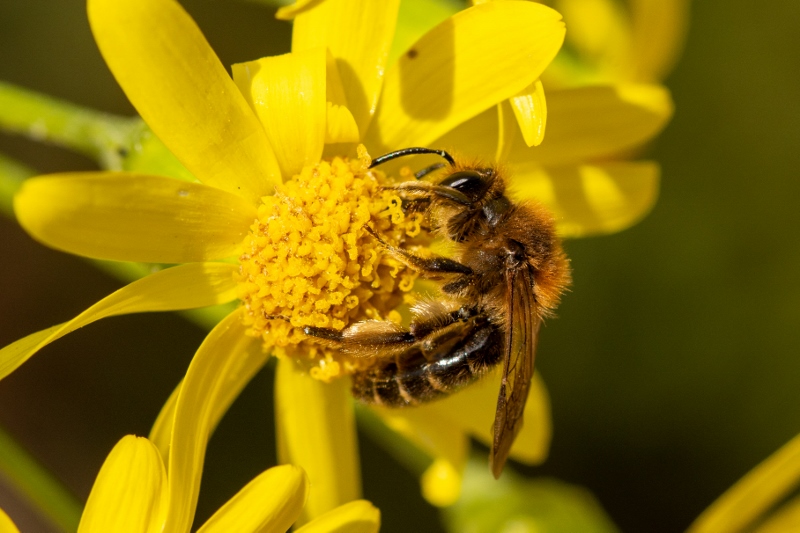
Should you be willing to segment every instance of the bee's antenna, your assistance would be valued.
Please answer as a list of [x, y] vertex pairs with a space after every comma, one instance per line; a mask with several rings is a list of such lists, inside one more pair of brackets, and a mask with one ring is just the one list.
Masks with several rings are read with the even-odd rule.
[[397, 158], [410, 155], [425, 154], [433, 154], [438, 155], [446, 160], [452, 167], [456, 164], [452, 156], [444, 150], [438, 150], [420, 147], [411, 147], [392, 152], [373, 159], [369, 169]]
[[443, 168], [446, 165], [443, 163], [436, 163], [418, 171], [414, 175], [417, 180], [421, 179], [428, 174], [436, 170]]

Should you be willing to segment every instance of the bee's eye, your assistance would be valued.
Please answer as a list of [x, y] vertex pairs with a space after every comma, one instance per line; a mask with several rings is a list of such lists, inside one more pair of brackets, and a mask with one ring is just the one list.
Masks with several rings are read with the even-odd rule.
[[446, 177], [439, 185], [452, 188], [462, 193], [473, 201], [480, 199], [485, 193], [489, 186], [489, 183], [486, 176], [475, 170], [466, 170], [453, 173]]

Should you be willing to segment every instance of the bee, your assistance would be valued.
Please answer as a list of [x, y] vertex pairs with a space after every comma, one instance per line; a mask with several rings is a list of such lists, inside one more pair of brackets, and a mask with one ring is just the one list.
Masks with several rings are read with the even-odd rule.
[[[454, 243], [454, 257], [421, 257], [383, 242], [373, 231], [367, 230], [390, 252], [425, 278], [440, 281], [442, 298], [422, 301], [414, 306], [408, 329], [387, 321], [361, 320], [340, 331], [317, 327], [304, 327], [304, 333], [353, 355], [371, 357], [371, 365], [352, 376], [352, 392], [362, 402], [392, 407], [410, 406], [441, 398], [487, 374], [495, 365], [502, 364], [502, 376], [494, 422], [490, 466], [495, 478], [499, 478], [513, 443], [522, 426], [524, 410], [532, 379], [538, 334], [543, 319], [551, 315], [570, 280], [569, 263], [555, 230], [553, 218], [546, 209], [534, 203], [514, 203], [508, 198], [503, 173], [498, 167], [460, 164], [446, 151], [423, 148], [406, 148], [374, 159], [370, 168], [400, 157], [417, 154], [435, 154], [446, 160], [419, 171], [415, 181], [402, 182], [392, 187], [402, 199], [404, 211], [423, 213], [429, 231]], [[443, 169], [436, 181], [421, 181], [425, 175]]]

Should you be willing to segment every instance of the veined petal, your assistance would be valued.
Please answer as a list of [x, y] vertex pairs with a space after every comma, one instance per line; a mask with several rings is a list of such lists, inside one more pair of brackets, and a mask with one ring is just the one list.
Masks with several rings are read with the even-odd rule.
[[400, 0], [365, 1], [361, 0], [327, 0], [321, 5], [298, 16], [294, 21], [292, 44], [292, 51], [296, 52], [319, 46], [328, 47], [335, 58], [347, 97], [348, 108], [354, 117], [361, 136], [365, 132], [376, 107], [381, 88], [389, 50], [394, 34]]
[[233, 279], [233, 273], [237, 266], [225, 263], [194, 263], [174, 267], [163, 270], [129, 284], [101, 300], [70, 321], [30, 335], [0, 350], [0, 379], [8, 375], [44, 346], [77, 329], [105, 317], [141, 312], [166, 311], [204, 307], [227, 302], [236, 298], [236, 284]]
[[326, 130], [326, 50], [322, 46], [292, 53], [233, 65], [232, 69], [235, 82], [259, 118], [273, 147], [283, 175], [288, 177], [297, 174], [304, 167], [318, 162], [322, 154]]
[[295, 3], [287, 6], [280, 7], [277, 11], [275, 17], [280, 20], [290, 20], [303, 13], [321, 4], [324, 0], [297, 0]]
[[539, 4], [530, 2], [507, 1], [481, 4], [458, 13], [422, 37], [387, 73], [381, 102], [367, 136], [366, 144], [375, 151], [408, 146], [426, 146], [452, 128], [517, 93], [536, 80], [558, 51], [564, 39], [564, 25], [558, 12]]
[[161, 531], [160, 517], [165, 501], [166, 474], [162, 460], [157, 450], [147, 439], [128, 435], [118, 442], [105, 461], [90, 493], [77, 533], [105, 533], [109, 532], [154, 533]]
[[539, 166], [532, 163], [513, 164], [509, 195], [516, 200], [535, 200], [547, 206], [556, 218], [558, 231], [561, 236], [569, 238], [598, 234], [615, 233], [636, 223], [648, 213], [657, 199], [660, 173], [658, 165], [653, 162], [614, 162], [603, 164], [553, 168]]
[[19, 533], [19, 530], [10, 518], [1, 508], [0, 510], [0, 533]]
[[632, 28], [632, 37], [631, 48], [633, 52], [631, 78], [637, 81], [651, 82], [661, 80], [668, 74], [681, 52], [687, 30], [689, 14], [689, 0], [630, 0]]
[[747, 530], [749, 526], [774, 504], [789, 494], [797, 485], [800, 480], [800, 434], [748, 473], [699, 516], [686, 533], [733, 533]]
[[377, 533], [380, 527], [380, 511], [367, 500], [357, 500], [338, 507], [322, 515], [295, 531], [295, 533]]
[[347, 107], [343, 105], [337, 105], [327, 101], [326, 128], [325, 143], [330, 144], [335, 143], [358, 142], [359, 138], [359, 132], [354, 118]]
[[[219, 422], [233, 402], [258, 371], [262, 368], [268, 359], [268, 355], [264, 351], [259, 343], [253, 343], [247, 346], [247, 354], [237, 356], [242, 359], [243, 366], [237, 369], [236, 373], [230, 376], [227, 383], [220, 391], [216, 401], [212, 404], [208, 420], [209, 432], [212, 434]], [[173, 391], [160, 412], [151, 430], [149, 438], [157, 447], [166, 461], [170, 451], [174, 419], [177, 402], [183, 382], [181, 382]]]
[[260, 197], [271, 192], [273, 185], [280, 182], [280, 171], [264, 130], [195, 23], [175, 0], [88, 0], [88, 14], [94, 37], [108, 66], [136, 109], [156, 134], [191, 172], [202, 182], [243, 196], [256, 205]]
[[594, 86], [548, 92], [548, 115], [549, 119], [547, 135], [542, 145], [531, 151], [519, 142], [509, 157], [514, 160], [535, 159], [539, 164], [558, 165], [590, 159], [605, 157], [639, 146], [662, 130], [672, 116], [673, 106], [668, 90], [658, 85], [625, 84], [614, 86]]
[[300, 521], [301, 525], [342, 504], [359, 498], [361, 493], [359, 468], [353, 410], [351, 403], [348, 380], [340, 379], [327, 383], [311, 378], [293, 359], [279, 359], [276, 373], [275, 406], [279, 462], [300, 465], [308, 475], [312, 489]]
[[235, 253], [256, 216], [256, 208], [239, 196], [209, 186], [162, 177], [123, 173], [98, 172], [58, 174], [27, 180], [15, 198], [15, 211], [21, 225], [36, 239], [53, 248], [85, 256], [112, 260], [169, 263], [199, 261], [229, 257]]
[[265, 471], [249, 483], [221, 508], [199, 529], [197, 533], [221, 533], [238, 532], [283, 533], [287, 531], [299, 516], [305, 503], [308, 486], [308, 481], [302, 469], [292, 465], [281, 465]]
[[535, 82], [516, 95], [509, 99], [512, 108], [527, 146], [538, 146], [544, 139], [547, 116], [547, 108], [543, 86], [540, 80], [536, 80]]
[[246, 335], [246, 329], [241, 320], [241, 308], [229, 315], [212, 330], [199, 348], [190, 365], [176, 403], [168, 469], [170, 500], [164, 531], [188, 531], [192, 523], [197, 502], [206, 447], [211, 433], [219, 419], [219, 412], [216, 403], [221, 400], [230, 403], [231, 389], [238, 392], [246, 381], [265, 363], [267, 356], [263, 351], [249, 349], [255, 338]]

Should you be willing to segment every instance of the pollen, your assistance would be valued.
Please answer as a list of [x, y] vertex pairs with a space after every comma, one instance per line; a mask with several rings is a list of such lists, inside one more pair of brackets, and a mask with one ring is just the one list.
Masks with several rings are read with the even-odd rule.
[[401, 198], [388, 187], [394, 182], [379, 171], [369, 169], [370, 159], [363, 147], [359, 147], [359, 158], [353, 159], [336, 157], [302, 169], [300, 173], [277, 187], [274, 195], [263, 198], [256, 219], [244, 241], [237, 278], [240, 298], [245, 309], [243, 316], [249, 334], [262, 340], [264, 349], [278, 356], [305, 360], [312, 377], [327, 381], [356, 370], [365, 362], [347, 355], [304, 334], [303, 327], [312, 326], [340, 331], [357, 320], [371, 319], [400, 321], [398, 307], [409, 299], [417, 274], [385, 249], [375, 235], [388, 245], [409, 249], [419, 247], [421, 214], [404, 214]]

